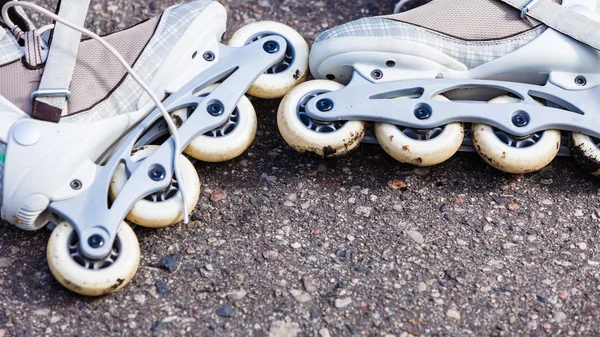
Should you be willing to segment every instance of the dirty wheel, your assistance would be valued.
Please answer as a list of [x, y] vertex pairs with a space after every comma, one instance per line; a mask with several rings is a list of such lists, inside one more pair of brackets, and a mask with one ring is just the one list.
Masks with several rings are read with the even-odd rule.
[[281, 98], [295, 86], [305, 81], [308, 74], [308, 66], [309, 48], [306, 42], [302, 36], [292, 28], [284, 24], [270, 21], [261, 21], [244, 26], [233, 35], [228, 44], [229, 46], [240, 47], [257, 41], [266, 38], [270, 35], [275, 35], [283, 37], [288, 44], [285, 55], [283, 60], [276, 64], [265, 73], [258, 78], [248, 91], [248, 94], [256, 97], [268, 99]]
[[[472, 124], [472, 136], [474, 147], [487, 163], [496, 168], [505, 172], [516, 174], [521, 174], [538, 171], [552, 162], [560, 150], [561, 138], [561, 133], [557, 130], [547, 130], [523, 137], [516, 137], [490, 126], [483, 124]], [[488, 102], [490, 104], [505, 104], [519, 102], [519, 99], [508, 96], [500, 96]]]
[[364, 138], [365, 130], [365, 123], [361, 121], [322, 122], [313, 120], [306, 114], [306, 104], [313, 98], [325, 93], [342, 89], [343, 85], [336, 82], [323, 80], [314, 80], [300, 85], [287, 94], [280, 105], [278, 113], [278, 125], [281, 135], [290, 146], [299, 152], [310, 152], [322, 157], [332, 157], [341, 156], [356, 148]]
[[[173, 177], [169, 186], [165, 190], [154, 193], [139, 201], [133, 206], [127, 216], [128, 220], [145, 227], [157, 228], [166, 227], [177, 223], [183, 220], [184, 214], [184, 209], [179, 188], [179, 182]], [[188, 159], [181, 155], [179, 158], [179, 168], [181, 169], [183, 182], [186, 187], [186, 202], [189, 210], [193, 210], [198, 202], [200, 191], [200, 181], [196, 170]], [[116, 171], [111, 182], [110, 189], [110, 194], [111, 200], [115, 200], [127, 182], [128, 177], [123, 166], [121, 164]], [[149, 145], [137, 149], [132, 155], [132, 160], [136, 161], [140, 161], [151, 155], [159, 146]]]
[[[208, 132], [192, 141], [185, 150], [185, 153], [196, 159], [207, 162], [223, 162], [236, 158], [245, 152], [251, 145], [255, 137], [257, 129], [257, 118], [253, 105], [246, 96], [242, 96], [236, 108], [226, 122], [217, 128]], [[171, 114], [175, 121], [179, 123], [184, 123], [195, 111], [191, 108], [177, 110]], [[207, 96], [220, 84], [214, 84], [202, 90], [197, 95], [200, 97]]]
[[110, 255], [100, 260], [89, 260], [79, 252], [79, 238], [71, 225], [64, 222], [56, 227], [52, 233], [47, 246], [47, 259], [51, 272], [60, 283], [71, 291], [88, 296], [100, 296], [114, 292], [122, 288], [131, 281], [137, 270], [140, 258], [140, 248], [136, 235], [128, 224], [122, 221]]
[[[462, 144], [464, 137], [464, 127], [462, 123], [454, 123], [431, 129], [421, 130], [383, 123], [375, 123], [375, 129], [376, 135], [379, 143], [386, 152], [395, 159], [401, 162], [423, 167], [437, 165], [451, 158], [459, 149]], [[446, 97], [439, 95], [433, 99], [443, 101], [449, 101]]]
[[581, 133], [571, 133], [569, 140], [569, 147], [573, 156], [579, 165], [593, 175], [600, 177], [600, 140]]

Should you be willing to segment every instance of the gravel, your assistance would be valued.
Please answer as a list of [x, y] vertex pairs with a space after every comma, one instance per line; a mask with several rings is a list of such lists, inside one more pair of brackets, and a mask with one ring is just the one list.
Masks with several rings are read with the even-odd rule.
[[[207, 335], [216, 336], [346, 336], [350, 334], [386, 336], [463, 336], [532, 335], [587, 336], [600, 335], [600, 254], [599, 250], [600, 180], [581, 172], [570, 158], [559, 158], [544, 172], [525, 175], [504, 174], [489, 167], [475, 154], [459, 154], [443, 165], [423, 169], [397, 163], [376, 146], [365, 145], [345, 158], [324, 161], [292, 151], [278, 134], [276, 123], [277, 101], [252, 100], [260, 117], [257, 138], [249, 151], [236, 160], [221, 164], [195, 163], [202, 182], [201, 201], [192, 214], [192, 223], [158, 230], [135, 228], [143, 255], [137, 275], [128, 287], [113, 295], [92, 299], [69, 293], [51, 275], [44, 253], [50, 231], [25, 232], [4, 224], [0, 224], [0, 336], [94, 336], [98, 335], [157, 336]], [[271, 19], [293, 25], [310, 41], [322, 30], [361, 17], [390, 13], [395, 1], [357, 1], [222, 0], [230, 13], [229, 34], [248, 22]], [[118, 0], [105, 2], [94, 1], [88, 25], [101, 34], [123, 28], [156, 14], [177, 0], [151, 1]], [[177, 266], [171, 273], [154, 265], [172, 254], [178, 254]]]

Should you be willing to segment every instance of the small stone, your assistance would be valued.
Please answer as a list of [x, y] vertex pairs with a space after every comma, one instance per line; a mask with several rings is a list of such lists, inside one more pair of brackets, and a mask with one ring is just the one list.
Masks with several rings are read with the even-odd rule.
[[355, 237], [351, 235], [347, 235], [347, 237], [346, 237], [348, 241], [353, 242], [355, 239]]
[[55, 315], [53, 314], [50, 320], [50, 323], [54, 324], [58, 322], [62, 319], [62, 316], [59, 315]]
[[296, 242], [294, 243], [293, 243], [289, 246], [291, 246], [291, 248], [295, 249], [299, 249], [303, 246], [300, 243]]
[[427, 167], [419, 167], [417, 168], [416, 168], [412, 171], [417, 175], [423, 177], [430, 175], [431, 171], [431, 169]]
[[319, 336], [322, 337], [331, 337], [329, 330], [327, 328], [323, 328], [319, 330]]
[[0, 258], [0, 268], [5, 268], [11, 266], [12, 262], [11, 258]]
[[568, 293], [563, 293], [559, 295], [559, 298], [563, 300], [567, 299], [569, 295]]
[[392, 180], [388, 182], [388, 187], [393, 188], [391, 189], [397, 190], [402, 189], [402, 190], [407, 188], [407, 185], [403, 182], [399, 180]]
[[579, 242], [578, 244], [577, 242], [577, 247], [581, 250], [586, 250], [587, 248], [587, 244], [584, 242]]
[[279, 321], [275, 321], [272, 325], [269, 332], [269, 337], [297, 337], [299, 328], [300, 327], [298, 323], [293, 322]]
[[589, 260], [587, 261], [588, 265], [595, 266], [600, 266], [600, 261], [597, 261]]
[[459, 312], [456, 310], [452, 309], [448, 309], [446, 313], [446, 316], [453, 319], [458, 320], [462, 319], [461, 318], [460, 312]]
[[214, 271], [214, 268], [212, 264], [208, 264], [204, 266], [205, 269], [210, 272]]
[[247, 291], [246, 291], [242, 289], [241, 290], [230, 292], [227, 294], [227, 298], [232, 301], [238, 301], [245, 297], [247, 295]]
[[5, 337], [6, 333], [5, 329], [0, 329], [0, 337]]
[[293, 289], [290, 292], [290, 293], [296, 300], [297, 301], [301, 303], [305, 303], [310, 301], [313, 299], [312, 298], [309, 293], [306, 292], [301, 290]]
[[306, 209], [310, 208], [310, 202], [306, 202], [301, 204], [301, 208], [302, 210], [306, 210]]
[[156, 267], [164, 269], [170, 272], [170, 273], [175, 272], [178, 266], [178, 260], [182, 257], [178, 254], [170, 254], [164, 258], [157, 264], [153, 265]]
[[508, 250], [512, 249], [513, 248], [518, 246], [517, 244], [510, 242], [509, 243], [505, 243], [503, 246], [503, 249]]
[[439, 212], [447, 212], [448, 210], [448, 208], [446, 204], [444, 204], [446, 203], [442, 204], [439, 210], [441, 211]]
[[128, 325], [130, 329], [137, 329], [138, 327], [137, 323], [136, 322], [132, 320], [133, 321], [129, 321]]
[[233, 307], [229, 304], [225, 304], [216, 310], [216, 314], [221, 317], [225, 317], [230, 318], [235, 316], [235, 311]]
[[574, 214], [575, 217], [580, 217], [584, 216], [584, 212], [581, 209], [577, 209]]
[[227, 194], [225, 190], [215, 190], [215, 191], [211, 193], [210, 198], [211, 201], [216, 202], [224, 200], [227, 198]]
[[417, 287], [419, 292], [425, 292], [427, 289], [427, 285], [423, 282], [419, 282]]
[[303, 281], [303, 285], [306, 291], [310, 293], [316, 292], [317, 291], [317, 287], [315, 279], [311, 277], [304, 277], [302, 281]]
[[277, 260], [279, 256], [279, 253], [276, 251], [267, 251], [263, 253], [263, 257], [267, 260]]
[[546, 199], [542, 201], [542, 204], [548, 206], [553, 204], [552, 200]]
[[134, 300], [138, 303], [142, 305], [144, 305], [146, 301], [146, 296], [143, 294], [137, 294], [133, 296]]
[[425, 241], [424, 237], [423, 236], [420, 232], [413, 230], [409, 230], [407, 233], [412, 240], [419, 244], [423, 244]]
[[36, 309], [38, 310], [34, 310], [33, 313], [36, 316], [46, 316], [50, 315], [50, 310], [48, 309]]
[[334, 303], [336, 308], [343, 308], [351, 304], [353, 299], [349, 298], [338, 299], [340, 298], [337, 299], [336, 298]]
[[188, 248], [186, 251], [186, 252], [188, 255], [192, 255], [196, 253], [196, 250], [193, 248]]
[[403, 206], [398, 204], [394, 204], [392, 208], [396, 211], [398, 212], [402, 212], [403, 210]]
[[562, 322], [566, 319], [567, 319], [567, 315], [563, 312], [559, 311], [554, 314], [554, 319], [557, 323], [561, 323]]
[[164, 295], [168, 295], [172, 293], [171, 292], [163, 281], [159, 280], [158, 279], [155, 283], [156, 288], [157, 292]]
[[370, 217], [372, 210], [372, 208], [370, 207], [364, 206], [360, 206], [355, 209], [355, 214], [357, 215], [361, 215], [367, 218]]
[[493, 226], [488, 224], [486, 224], [483, 229], [485, 233], [489, 232], [493, 230]]
[[507, 205], [507, 209], [511, 211], [515, 211], [521, 208], [520, 207], [519, 205], [514, 203], [511, 203]]

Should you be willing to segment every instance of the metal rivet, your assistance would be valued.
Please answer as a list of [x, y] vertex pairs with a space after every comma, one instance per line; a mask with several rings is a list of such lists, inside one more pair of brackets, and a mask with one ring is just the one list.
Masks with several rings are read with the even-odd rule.
[[420, 120], [424, 120], [429, 119], [432, 115], [432, 110], [430, 106], [426, 104], [420, 104], [422, 105], [417, 106], [414, 112], [415, 117]]
[[396, 66], [396, 64], [395, 60], [389, 60], [386, 62], [386, 66], [391, 68]]
[[334, 102], [332, 100], [328, 99], [320, 99], [316, 104], [318, 110], [322, 112], [327, 112], [332, 110], [334, 106]]
[[81, 181], [76, 179], [77, 180], [73, 180], [70, 184], [70, 187], [74, 190], [80, 190], [82, 187], [82, 183]]
[[154, 181], [160, 181], [164, 180], [166, 176], [166, 172], [164, 168], [160, 165], [158, 164], [154, 164], [156, 165], [151, 166], [148, 172], [149, 177]]
[[268, 41], [263, 44], [263, 48], [267, 53], [272, 54], [277, 53], [280, 49], [280, 44], [275, 41], [272, 40]]
[[376, 80], [379, 80], [383, 78], [383, 72], [381, 70], [377, 69], [371, 72], [371, 77]]
[[523, 127], [527, 126], [530, 122], [530, 118], [528, 114], [527, 113], [523, 111], [518, 111], [512, 118], [512, 123], [517, 127]]
[[224, 108], [222, 104], [218, 102], [214, 102], [216, 103], [212, 103], [207, 106], [207, 112], [212, 116], [219, 116], [224, 113]]
[[587, 79], [583, 76], [579, 76], [575, 78], [575, 83], [579, 86], [585, 86], [587, 83]]
[[104, 239], [101, 235], [97, 234], [94, 234], [88, 238], [88, 243], [91, 248], [96, 249], [100, 248], [104, 246]]
[[215, 58], [216, 58], [214, 53], [210, 51], [203, 53], [203, 57], [206, 61], [211, 62], [215, 60]]

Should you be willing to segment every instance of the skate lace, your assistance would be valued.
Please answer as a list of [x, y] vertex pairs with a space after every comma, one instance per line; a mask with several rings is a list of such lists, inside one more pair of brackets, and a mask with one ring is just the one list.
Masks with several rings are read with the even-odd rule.
[[[83, 27], [74, 24], [64, 19], [42, 7], [32, 3], [15, 0], [5, 4], [2, 9], [2, 18], [15, 37], [19, 39], [23, 38], [25, 32], [21, 31], [15, 23], [9, 18], [8, 11], [10, 8], [19, 6], [27, 8], [37, 12], [51, 19], [95, 40], [111, 53], [121, 64], [127, 72], [150, 97], [161, 113], [168, 126], [169, 131], [172, 135], [176, 151], [174, 151], [173, 162], [173, 168], [177, 181], [183, 182], [182, 173], [179, 167], [178, 159], [179, 153], [178, 151], [181, 147], [181, 143], [178, 129], [161, 101], [140, 76], [136, 73], [119, 52], [102, 38], [96, 34]], [[179, 188], [183, 202], [184, 224], [189, 222], [188, 208], [185, 196], [185, 188], [183, 183], [179, 183]], [[50, 24], [35, 30], [39, 37], [45, 32], [54, 28], [55, 24]]]

